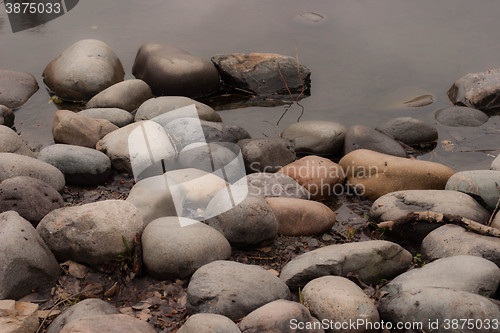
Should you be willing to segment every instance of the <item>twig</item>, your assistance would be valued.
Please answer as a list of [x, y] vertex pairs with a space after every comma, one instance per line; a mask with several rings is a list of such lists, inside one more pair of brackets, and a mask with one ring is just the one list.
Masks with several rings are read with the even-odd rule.
[[55, 308], [61, 304], [67, 301], [78, 297], [81, 296], [81, 293], [76, 294], [72, 295], [60, 300], [53, 305], [39, 326], [36, 332], [37, 333], [39, 333], [46, 321], [50, 316], [50, 315]]

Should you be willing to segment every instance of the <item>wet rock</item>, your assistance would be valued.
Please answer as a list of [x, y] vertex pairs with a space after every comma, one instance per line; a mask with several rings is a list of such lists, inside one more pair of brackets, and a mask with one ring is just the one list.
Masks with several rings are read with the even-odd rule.
[[323, 199], [328, 196], [343, 193], [344, 188], [343, 183], [345, 178], [343, 169], [337, 164], [328, 159], [317, 156], [307, 156], [285, 166], [278, 171], [278, 173], [282, 173], [294, 179], [310, 193], [311, 199], [318, 200]]
[[290, 292], [287, 286], [271, 273], [258, 266], [252, 265], [247, 265], [235, 262], [227, 261], [216, 261], [200, 267], [192, 276], [187, 289], [187, 308], [190, 313], [213, 313], [223, 315], [233, 320], [240, 319], [261, 306], [278, 299], [288, 299], [290, 296]]
[[327, 206], [319, 202], [292, 198], [267, 198], [266, 201], [271, 208], [278, 222], [278, 234], [288, 236], [313, 235], [326, 232], [332, 228], [336, 220], [335, 218], [336, 214]]
[[81, 318], [73, 320], [63, 327], [60, 333], [91, 333], [95, 332], [106, 333], [112, 333], [116, 332], [125, 333], [154, 333], [156, 332], [150, 325], [143, 321], [124, 314], [111, 314], [107, 315], [100, 315], [89, 318]]
[[327, 121], [304, 121], [292, 124], [283, 131], [281, 137], [293, 141], [295, 145], [295, 151], [298, 153], [309, 153], [321, 155], [334, 155], [341, 154], [343, 150], [345, 135], [347, 131], [347, 128], [339, 123]]
[[401, 157], [407, 157], [407, 154], [404, 148], [396, 141], [387, 135], [365, 126], [357, 125], [349, 128], [346, 133], [344, 143], [344, 152], [347, 154], [355, 150], [362, 149], [366, 149], [385, 154]]
[[166, 95], [173, 96], [184, 96], [196, 98], [209, 95], [220, 90], [220, 81], [219, 74], [213, 64], [207, 61], [193, 55], [183, 50], [169, 45], [156, 43], [145, 43], [139, 49], [134, 62], [132, 72], [135, 77], [143, 80], [149, 85], [156, 96]]
[[500, 268], [492, 262], [481, 257], [464, 255], [459, 255], [436, 260], [427, 264], [420, 268], [408, 271], [398, 276], [381, 289], [391, 295], [415, 289], [428, 288], [430, 287], [447, 288], [478, 294], [483, 296], [490, 297], [494, 295], [500, 282]]
[[500, 239], [495, 237], [485, 236], [470, 232], [459, 226], [448, 224], [438, 228], [427, 235], [422, 242], [421, 249], [422, 256], [429, 261], [433, 261], [437, 259], [461, 255], [468, 255], [482, 257], [493, 262], [500, 267]]
[[21, 216], [32, 223], [35, 227], [44, 216], [50, 212], [63, 206], [63, 200], [61, 196], [56, 190], [46, 183], [38, 179], [23, 176], [6, 179], [0, 183], [0, 212], [5, 212], [10, 210], [15, 211]]
[[241, 333], [236, 324], [230, 319], [224, 316], [216, 314], [208, 313], [198, 313], [189, 317], [181, 328], [176, 332], [181, 333], [197, 333], [201, 332], [212, 333], [222, 332], [227, 333]]
[[13, 127], [14, 125], [15, 116], [11, 109], [10, 109], [3, 105], [0, 105], [0, 125], [3, 125], [9, 127]]
[[294, 150], [293, 145], [290, 141], [280, 138], [258, 138], [256, 139], [247, 139], [239, 141], [238, 144], [240, 146], [244, 161], [247, 173], [260, 172], [276, 172], [284, 166], [291, 163], [297, 158]]
[[0, 104], [10, 109], [17, 109], [26, 103], [29, 99], [39, 88], [37, 81], [32, 74], [8, 70], [0, 70]]
[[31, 224], [26, 220], [19, 216], [17, 212], [9, 211], [0, 214], [0, 253], [3, 253], [0, 257], [0, 299], [18, 299], [36, 290], [47, 288], [53, 285], [61, 274], [61, 270], [54, 256]]
[[199, 268], [204, 265], [217, 260], [224, 260], [229, 258], [231, 254], [231, 246], [224, 236], [216, 230], [200, 222], [190, 219], [182, 217], [164, 217], [153, 221], [146, 227], [142, 236], [142, 240], [143, 258], [146, 268], [150, 274], [160, 280], [172, 278], [184, 278], [192, 274]]
[[105, 315], [118, 314], [120, 313], [118, 309], [109, 303], [99, 299], [85, 299], [70, 307], [54, 319], [47, 329], [47, 333], [59, 333], [62, 328], [67, 324], [74, 320], [82, 318], [92, 318], [96, 316]]
[[241, 140], [251, 138], [250, 134], [244, 129], [238, 125], [219, 122], [205, 121], [201, 121], [202, 128], [206, 142], [227, 142], [236, 143]]
[[122, 236], [129, 245], [133, 244], [134, 235], [142, 233], [143, 223], [140, 213], [131, 203], [121, 200], [106, 200], [80, 206], [62, 208], [51, 212], [43, 218], [37, 227], [39, 233], [56, 257], [61, 261], [69, 259], [79, 263], [96, 267], [107, 262], [115, 260], [118, 254], [126, 251]]
[[[369, 322], [374, 323], [379, 321], [379, 314], [373, 300], [364, 294], [363, 290], [353, 282], [343, 277], [335, 276], [325, 276], [313, 280], [306, 284], [302, 292], [304, 303], [315, 317], [321, 321], [326, 320], [336, 322], [355, 322], [360, 318]], [[377, 332], [378, 330], [359, 327], [356, 329], [342, 329], [341, 332]]]
[[369, 241], [328, 246], [305, 253], [296, 257], [286, 264], [283, 268], [280, 275], [280, 279], [286, 283], [290, 288], [302, 287], [308, 282], [316, 278], [327, 275], [346, 276], [350, 273], [356, 275], [363, 281], [367, 283], [377, 283], [381, 278], [389, 279], [405, 271], [412, 260], [412, 255], [407, 251], [397, 244], [391, 242], [379, 240]]
[[13, 300], [0, 300], [0, 327], [2, 328], [2, 332], [9, 333], [20, 333], [25, 332], [29, 333], [37, 331], [39, 324], [37, 312], [38, 308], [37, 304], [25, 302], [17, 302]]
[[496, 108], [500, 106], [500, 100], [499, 96], [500, 88], [500, 68], [483, 72], [473, 73], [469, 73], [455, 81], [448, 91], [448, 96], [453, 104], [462, 105], [482, 110], [488, 110]]
[[[135, 121], [146, 120], [152, 120], [153, 118], [163, 126], [175, 119], [186, 117], [197, 117], [201, 120], [216, 122], [221, 122], [222, 120], [215, 110], [205, 104], [196, 101], [190, 98], [182, 96], [165, 96], [163, 97], [153, 98], [146, 101], [139, 107], [135, 116]], [[171, 111], [188, 106], [194, 104], [198, 113], [192, 116], [191, 113], [179, 112], [171, 112]]]
[[48, 88], [52, 91], [60, 98], [64, 100], [75, 101], [86, 101], [105, 89], [119, 82], [123, 81], [124, 75], [124, 69], [119, 59], [109, 46], [103, 42], [91, 39], [77, 41], [47, 65], [43, 73], [44, 81]]
[[489, 117], [483, 112], [479, 110], [471, 108], [465, 107], [455, 106], [447, 107], [440, 109], [435, 112], [435, 118], [440, 124], [453, 127], [461, 127], [465, 126], [472, 127], [477, 127], [483, 124], [488, 121]]
[[65, 176], [66, 183], [87, 186], [101, 184], [105, 182], [111, 173], [111, 161], [105, 154], [94, 149], [79, 146], [60, 144], [48, 146], [41, 150], [38, 156], [38, 159], [54, 166], [60, 170]]
[[499, 170], [500, 172], [500, 155], [497, 155], [497, 156], [493, 161], [490, 168], [492, 170]]
[[310, 195], [309, 192], [292, 178], [281, 173], [272, 173], [258, 172], [247, 175], [246, 177], [248, 185], [248, 191], [249, 195], [260, 196], [267, 198], [268, 197], [281, 197], [286, 198], [309, 199]]
[[410, 100], [403, 103], [403, 105], [407, 106], [408, 107], [421, 107], [426, 106], [432, 104], [435, 100], [434, 96], [427, 94], [426, 95], [422, 95]]
[[389, 135], [395, 139], [400, 141], [408, 145], [415, 145], [434, 142], [438, 139], [438, 133], [435, 127], [415, 118], [407, 117], [399, 117], [390, 120], [381, 125], [377, 126], [376, 130]]
[[130, 112], [135, 111], [142, 103], [151, 98], [154, 98], [150, 87], [142, 80], [133, 79], [116, 83], [100, 92], [89, 100], [86, 105], [86, 109], [97, 108], [117, 108], [129, 111]]
[[496, 184], [500, 185], [500, 171], [490, 170], [475, 170], [471, 171], [465, 171], [459, 172], [450, 177], [446, 185], [446, 189], [449, 190], [459, 191], [471, 195], [484, 204], [490, 211], [494, 210], [499, 201], [500, 192]]
[[77, 113], [83, 116], [95, 119], [103, 119], [107, 120], [118, 127], [123, 127], [133, 122], [134, 116], [128, 111], [117, 108], [92, 108], [90, 109], [83, 110]]
[[0, 153], [0, 181], [19, 176], [27, 176], [41, 180], [55, 188], [59, 192], [64, 188], [65, 184], [64, 175], [60, 170], [49, 164], [31, 157], [10, 153]]
[[119, 128], [107, 120], [101, 119], [95, 119], [83, 116], [71, 111], [65, 110], [58, 110], [54, 116], [52, 127], [52, 132], [55, 142], [80, 146], [91, 148], [95, 148], [98, 141], [108, 134]]
[[267, 333], [279, 332], [284, 333], [323, 333], [324, 329], [306, 329], [294, 328], [294, 322], [297, 327], [299, 323], [310, 323], [317, 322], [319, 325], [319, 321], [311, 315], [309, 311], [304, 305], [291, 301], [280, 299], [264, 305], [248, 314], [238, 325], [242, 333], [258, 332]]
[[[385, 321], [411, 323], [421, 322], [423, 325], [422, 329], [427, 332], [445, 332], [449, 333], [458, 331], [451, 327], [451, 319], [458, 319], [463, 318], [475, 322], [479, 319], [483, 324], [489, 319], [500, 317], [500, 308], [491, 300], [482, 296], [462, 291], [445, 288], [423, 288], [421, 289], [414, 289], [397, 294], [392, 297], [387, 296], [382, 298], [378, 308], [381, 319]], [[482, 329], [475, 325], [474, 332], [491, 332], [491, 330], [486, 330], [484, 324]], [[463, 332], [470, 330], [460, 330]], [[445, 326], [448, 321], [449, 325]]]
[[309, 69], [303, 65], [299, 65], [296, 59], [292, 57], [277, 54], [265, 53], [253, 53], [247, 54], [236, 53], [232, 54], [221, 54], [213, 56], [212, 60], [220, 74], [223, 82], [230, 87], [252, 92], [261, 95], [284, 94], [288, 94], [288, 89], [292, 92], [299, 92], [310, 89], [310, 77], [311, 73]]
[[404, 190], [416, 190], [435, 189], [440, 190], [444, 189], [447, 181], [455, 172], [450, 168], [441, 164], [431, 162], [401, 158], [372, 151], [363, 149], [354, 151], [346, 155], [340, 160], [339, 164], [343, 169], [347, 178], [348, 184], [356, 188], [356, 192], [372, 200], [374, 200], [387, 193]]
[[10, 128], [2, 125], [0, 125], [0, 152], [12, 153], [29, 156], [30, 157], [35, 157], [35, 155], [16, 132]]

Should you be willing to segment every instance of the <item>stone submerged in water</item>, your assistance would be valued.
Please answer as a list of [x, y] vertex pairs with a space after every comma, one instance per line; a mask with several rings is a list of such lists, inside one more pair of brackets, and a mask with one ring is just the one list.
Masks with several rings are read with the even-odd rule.
[[0, 125], [3, 125], [10, 128], [14, 126], [15, 116], [11, 109], [3, 105], [0, 105]]
[[283, 131], [281, 137], [292, 141], [295, 145], [295, 151], [298, 153], [309, 153], [321, 155], [337, 155], [342, 153], [344, 144], [344, 140], [347, 128], [339, 123], [327, 121], [305, 121], [292, 124]]
[[224, 83], [232, 88], [255, 93], [259, 95], [288, 94], [288, 89], [292, 92], [308, 91], [310, 87], [310, 79], [311, 71], [306, 67], [298, 64], [297, 59], [287, 56], [277, 54], [265, 53], [254, 53], [246, 54], [236, 53], [234, 54], [222, 54], [213, 56], [212, 61], [217, 68]]
[[132, 73], [135, 77], [144, 81], [149, 85], [156, 96], [168, 95], [173, 96], [201, 97], [209, 95], [216, 92], [220, 89], [220, 79], [219, 74], [213, 64], [208, 61], [192, 55], [184, 50], [166, 44], [152, 43], [146, 43], [141, 46], [136, 56], [132, 70]]
[[12, 153], [29, 156], [30, 157], [35, 157], [35, 155], [24, 142], [21, 138], [15, 131], [10, 128], [6, 126], [0, 125], [0, 152]]
[[408, 145], [415, 145], [435, 142], [438, 138], [438, 133], [436, 128], [420, 120], [409, 117], [399, 117], [390, 120], [381, 125], [377, 126], [375, 130], [385, 133], [398, 140]]
[[385, 154], [401, 157], [407, 157], [407, 154], [404, 148], [396, 141], [387, 135], [365, 126], [357, 125], [349, 128], [346, 133], [344, 143], [344, 153], [346, 154], [359, 149], [366, 149]]
[[120, 61], [116, 55], [108, 45], [101, 41], [90, 39], [77, 41], [47, 65], [43, 73], [44, 81], [48, 88], [56, 94], [60, 99], [71, 101], [87, 101], [105, 89], [124, 80], [124, 70]]
[[135, 79], [119, 82], [113, 85], [100, 92], [87, 102], [86, 107], [87, 109], [94, 108], [119, 108], [130, 112], [134, 111], [145, 101], [153, 97], [150, 87], [144, 81]]
[[113, 124], [120, 128], [132, 123], [134, 120], [134, 116], [128, 111], [117, 108], [93, 108], [84, 110], [78, 112], [78, 114], [84, 116], [95, 119], [103, 119], [107, 120]]
[[39, 88], [37, 81], [32, 74], [8, 70], [0, 70], [0, 104], [8, 108], [13, 109], [19, 108], [26, 103], [29, 99]]
[[240, 146], [247, 173], [260, 172], [275, 172], [281, 169], [282, 167], [291, 163], [296, 160], [296, 154], [292, 143], [288, 140], [280, 138], [258, 138], [254, 139], [247, 139], [241, 140], [237, 143]]
[[180, 333], [191, 333], [210, 332], [217, 333], [215, 332], [232, 333], [241, 333], [241, 332], [237, 325], [230, 319], [224, 316], [218, 314], [206, 313], [197, 313], [189, 317], [183, 325], [177, 332]]
[[435, 119], [441, 124], [446, 126], [455, 127], [478, 127], [487, 122], [489, 118], [487, 114], [479, 110], [467, 107], [457, 106], [452, 106], [439, 109], [435, 113]]
[[497, 186], [500, 186], [500, 171], [490, 170], [473, 170], [471, 171], [462, 171], [455, 174], [447, 181], [446, 188], [448, 190], [453, 190], [462, 192], [470, 195], [476, 198], [483, 203], [490, 211], [494, 210], [499, 201], [500, 191]]
[[455, 81], [448, 92], [448, 96], [453, 104], [462, 105], [482, 110], [488, 110], [500, 107], [500, 69], [495, 69], [482, 72], [473, 73], [469, 73]]

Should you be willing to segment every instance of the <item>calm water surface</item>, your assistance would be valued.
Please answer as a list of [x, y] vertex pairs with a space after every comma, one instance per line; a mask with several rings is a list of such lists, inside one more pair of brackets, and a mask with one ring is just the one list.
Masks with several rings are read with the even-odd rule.
[[[120, 58], [127, 73], [126, 78], [133, 78], [131, 70], [135, 55], [141, 44], [152, 41], [170, 44], [207, 59], [218, 53], [247, 52], [271, 52], [295, 56], [296, 45], [301, 62], [312, 70], [312, 95], [302, 101], [306, 111], [301, 120], [326, 120], [337, 121], [347, 126], [360, 124], [373, 127], [396, 116], [410, 116], [434, 123], [434, 110], [450, 104], [445, 92], [455, 80], [466, 73], [500, 67], [500, 22], [498, 18], [500, 3], [495, 0], [328, 0], [309, 1], [287, 0], [211, 0], [157, 1], [135, 0], [84, 0], [64, 16], [32, 29], [13, 34], [2, 5], [0, 9], [0, 68], [31, 72], [37, 79], [41, 88], [24, 107], [16, 111], [16, 127], [31, 147], [51, 144], [51, 122], [57, 107], [51, 103], [41, 77], [44, 67], [71, 44], [81, 39], [94, 38], [108, 43]], [[500, 148], [500, 116], [492, 116], [489, 122], [479, 128], [440, 128], [440, 142], [436, 150], [419, 158], [445, 163], [459, 170], [487, 168]], [[220, 111], [223, 120], [240, 124], [254, 136], [276, 136], [278, 131], [273, 125], [283, 113], [283, 106], [271, 107], [251, 107]], [[423, 94], [433, 94], [437, 101], [430, 106], [418, 108], [403, 108], [400, 103]], [[278, 126], [280, 131], [297, 120], [301, 108], [293, 106]], [[302, 13], [317, 13], [325, 18], [315, 15]]]

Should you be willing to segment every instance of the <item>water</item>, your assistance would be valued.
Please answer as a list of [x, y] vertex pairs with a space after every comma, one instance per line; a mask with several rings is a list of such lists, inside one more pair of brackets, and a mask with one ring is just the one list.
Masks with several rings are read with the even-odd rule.
[[[373, 127], [396, 116], [411, 116], [435, 124], [433, 114], [436, 109], [451, 104], [445, 93], [455, 80], [466, 73], [500, 67], [498, 0], [335, 0], [302, 1], [294, 0], [221, 0], [203, 1], [85, 0], [63, 16], [38, 27], [13, 34], [2, 7], [0, 13], [0, 68], [31, 72], [37, 79], [41, 88], [24, 107], [16, 111], [16, 127], [31, 147], [51, 145], [51, 122], [57, 107], [51, 104], [41, 76], [46, 65], [71, 44], [81, 39], [94, 38], [108, 43], [120, 58], [127, 73], [126, 78], [133, 78], [131, 71], [136, 52], [141, 44], [152, 41], [170, 44], [207, 59], [218, 53], [247, 52], [271, 52], [294, 56], [297, 47], [300, 62], [312, 70], [312, 94], [300, 103], [306, 108], [302, 120], [324, 120], [337, 121], [347, 126], [359, 124]], [[439, 127], [440, 143], [435, 151], [419, 158], [445, 163], [459, 170], [487, 168], [500, 148], [500, 121], [497, 115], [479, 129]], [[238, 108], [219, 112], [224, 121], [238, 123], [255, 136], [273, 136], [297, 120], [301, 108], [294, 105], [277, 127], [273, 126], [284, 111], [283, 106]], [[437, 101], [429, 107], [405, 108], [400, 103], [423, 94], [433, 94]]]

